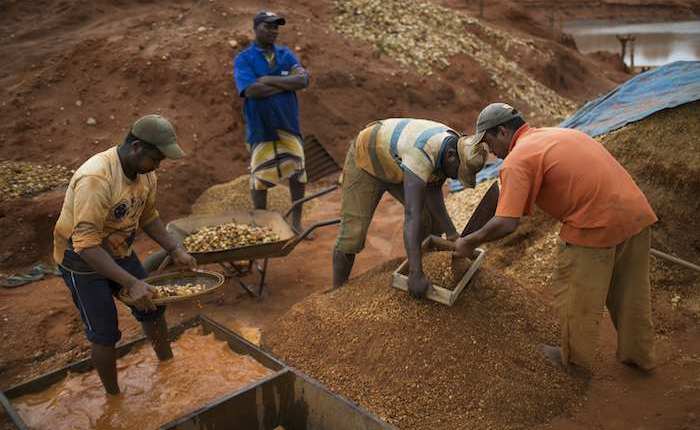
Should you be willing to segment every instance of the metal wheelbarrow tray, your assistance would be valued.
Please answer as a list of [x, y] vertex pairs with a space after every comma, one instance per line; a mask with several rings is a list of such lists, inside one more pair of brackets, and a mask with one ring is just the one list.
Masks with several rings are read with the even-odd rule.
[[180, 241], [189, 235], [204, 227], [212, 227], [228, 223], [234, 223], [268, 227], [280, 237], [280, 241], [251, 245], [227, 250], [204, 252], [191, 252], [192, 256], [197, 260], [198, 264], [205, 264], [266, 258], [276, 258], [286, 256], [304, 239], [316, 228], [339, 223], [336, 219], [315, 223], [298, 236], [287, 223], [281, 214], [273, 211], [263, 210], [250, 210], [248, 211], [234, 211], [218, 215], [198, 215], [180, 219], [168, 223], [167, 229]]
[[[195, 215], [171, 221], [167, 226], [168, 231], [180, 242], [188, 235], [204, 227], [211, 227], [232, 222], [240, 224], [245, 224], [268, 227], [280, 237], [279, 241], [252, 245], [231, 249], [207, 252], [191, 252], [198, 264], [219, 264], [224, 268], [226, 275], [240, 277], [252, 272], [255, 260], [263, 259], [262, 265], [255, 265], [260, 276], [258, 291], [238, 278], [239, 285], [251, 295], [260, 298], [263, 292], [268, 262], [269, 258], [277, 258], [286, 256], [315, 229], [341, 223], [339, 218], [317, 222], [298, 234], [289, 226], [286, 219], [298, 205], [329, 193], [339, 188], [337, 184], [294, 202], [291, 208], [283, 215], [277, 212], [265, 210], [242, 210], [213, 215]], [[164, 261], [154, 265], [162, 268], [169, 263], [169, 259], [164, 251], [148, 258]], [[232, 263], [243, 261], [248, 261], [248, 268], [242, 268]]]
[[[317, 381], [287, 366], [282, 362], [211, 319], [201, 315], [180, 325], [170, 328], [168, 337], [174, 341], [187, 327], [203, 326], [205, 334], [213, 333], [217, 339], [226, 341], [231, 349], [238, 354], [248, 355], [273, 371], [273, 373], [238, 390], [225, 395], [182, 417], [163, 425], [160, 429], [177, 430], [203, 429], [210, 430], [222, 429], [243, 430], [272, 430], [281, 425], [287, 430], [389, 430], [394, 429], [355, 404], [331, 392]], [[85, 359], [11, 388], [4, 392], [0, 392], [0, 402], [17, 429], [27, 430], [27, 426], [12, 405], [11, 400], [26, 394], [42, 391], [63, 378], [70, 372], [86, 372], [94, 369], [90, 359]], [[126, 355], [135, 347], [147, 342], [145, 337], [117, 347], [118, 357]]]

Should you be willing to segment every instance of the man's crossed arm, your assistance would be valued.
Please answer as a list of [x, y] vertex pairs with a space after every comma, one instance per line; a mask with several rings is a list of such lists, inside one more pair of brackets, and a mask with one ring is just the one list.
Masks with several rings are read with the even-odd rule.
[[307, 71], [301, 65], [292, 69], [292, 74], [285, 76], [262, 76], [254, 83], [247, 88], [244, 93], [245, 97], [256, 98], [265, 98], [286, 91], [295, 91], [303, 89], [307, 87], [309, 82], [309, 76]]

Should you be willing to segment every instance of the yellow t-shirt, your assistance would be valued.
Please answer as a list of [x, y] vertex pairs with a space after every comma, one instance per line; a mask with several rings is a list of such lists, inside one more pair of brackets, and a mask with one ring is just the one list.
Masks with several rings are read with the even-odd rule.
[[68, 186], [60, 216], [54, 229], [54, 250], [53, 257], [57, 264], [62, 264], [67, 250], [78, 252], [87, 248], [100, 245], [114, 258], [128, 257], [132, 251], [132, 245], [137, 229], [155, 220], [159, 215], [155, 207], [156, 186], [157, 182], [155, 172], [139, 175], [132, 181], [124, 173], [117, 152], [117, 146], [95, 155], [86, 161], [74, 174]]

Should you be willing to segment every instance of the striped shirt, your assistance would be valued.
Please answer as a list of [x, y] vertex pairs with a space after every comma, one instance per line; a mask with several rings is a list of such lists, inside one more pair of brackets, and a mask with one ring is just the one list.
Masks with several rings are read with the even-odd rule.
[[355, 164], [371, 175], [385, 182], [398, 184], [403, 182], [405, 168], [428, 184], [445, 179], [444, 173], [440, 169], [441, 159], [448, 138], [458, 139], [459, 134], [455, 131], [441, 123], [422, 119], [398, 118], [391, 118], [370, 123], [367, 127], [358, 134], [355, 143]]

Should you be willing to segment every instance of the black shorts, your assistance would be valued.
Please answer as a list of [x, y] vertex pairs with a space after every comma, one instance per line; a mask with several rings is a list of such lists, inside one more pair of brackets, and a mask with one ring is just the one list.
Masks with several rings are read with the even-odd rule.
[[[118, 319], [116, 305], [114, 301], [114, 297], [122, 287], [118, 284], [97, 273], [76, 273], [59, 266], [66, 284], [71, 292], [74, 303], [78, 309], [83, 322], [88, 340], [94, 343], [109, 346], [115, 345], [121, 339], [121, 333], [118, 327]], [[115, 261], [118, 265], [138, 279], [144, 279], [147, 275], [137, 256], [133, 253], [129, 257]], [[156, 311], [143, 312], [129, 305], [133, 316], [139, 321], [151, 321], [159, 318], [165, 311], [165, 306], [158, 306]]]

